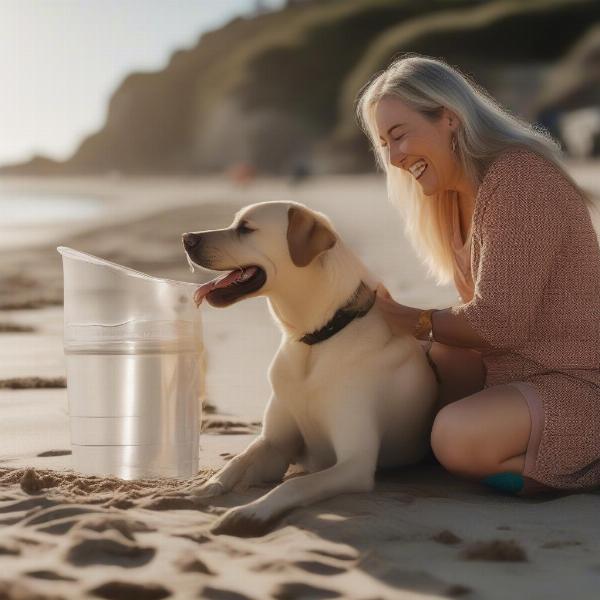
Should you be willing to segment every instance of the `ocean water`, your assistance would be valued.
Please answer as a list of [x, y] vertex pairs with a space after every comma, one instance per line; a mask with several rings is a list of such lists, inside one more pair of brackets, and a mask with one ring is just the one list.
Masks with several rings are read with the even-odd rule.
[[70, 195], [62, 195], [39, 192], [19, 192], [0, 190], [0, 226], [5, 227], [15, 225], [28, 225], [58, 223], [91, 218], [102, 213], [105, 207], [103, 201], [99, 198]]

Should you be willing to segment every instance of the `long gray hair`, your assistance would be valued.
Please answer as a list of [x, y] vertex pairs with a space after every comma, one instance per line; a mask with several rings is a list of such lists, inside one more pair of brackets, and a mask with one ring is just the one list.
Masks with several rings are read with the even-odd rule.
[[589, 211], [592, 201], [567, 172], [562, 162], [563, 158], [560, 144], [544, 129], [519, 118], [504, 108], [483, 89], [457, 69], [440, 59], [408, 53], [394, 60], [385, 70], [378, 73], [361, 89], [357, 102], [357, 116], [374, 149], [377, 165], [386, 172], [388, 198], [403, 214], [406, 233], [417, 253], [427, 266], [429, 275], [434, 277], [438, 285], [453, 282], [453, 263], [448, 202], [457, 202], [457, 191], [448, 191], [428, 196], [410, 173], [389, 163], [386, 152], [381, 146], [375, 120], [375, 112], [378, 101], [385, 96], [394, 96], [432, 122], [439, 121], [444, 107], [453, 111], [459, 117], [460, 125], [456, 132], [456, 155], [467, 177], [478, 188], [488, 167], [496, 157], [511, 146], [524, 146], [544, 157], [556, 165], [584, 198]]

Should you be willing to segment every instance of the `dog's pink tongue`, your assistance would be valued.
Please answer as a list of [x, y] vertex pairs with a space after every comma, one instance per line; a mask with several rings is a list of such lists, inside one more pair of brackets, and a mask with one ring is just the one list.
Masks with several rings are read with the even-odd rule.
[[218, 277], [200, 286], [194, 293], [194, 300], [197, 307], [201, 304], [203, 299], [212, 291], [215, 289], [226, 287], [233, 282], [236, 281], [243, 272], [240, 268], [227, 274]]

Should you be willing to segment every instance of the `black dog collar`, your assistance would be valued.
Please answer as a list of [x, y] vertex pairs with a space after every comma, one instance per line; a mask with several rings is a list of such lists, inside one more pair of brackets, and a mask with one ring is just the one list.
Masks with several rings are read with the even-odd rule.
[[336, 311], [331, 320], [326, 323], [323, 327], [310, 333], [304, 335], [299, 341], [311, 345], [324, 341], [333, 336], [356, 318], [360, 318], [368, 313], [375, 302], [376, 295], [375, 291], [371, 290], [362, 280], [358, 287], [345, 305]]

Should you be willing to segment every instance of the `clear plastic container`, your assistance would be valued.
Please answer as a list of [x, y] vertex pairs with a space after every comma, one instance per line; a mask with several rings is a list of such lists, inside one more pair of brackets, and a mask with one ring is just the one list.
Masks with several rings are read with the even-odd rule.
[[63, 259], [64, 287], [64, 346], [67, 370], [67, 384], [74, 469], [85, 474], [112, 475], [126, 479], [150, 477], [189, 477], [197, 472], [202, 393], [204, 389], [203, 346], [200, 312], [192, 299], [198, 284], [157, 278], [85, 253], [61, 246], [57, 248]]

